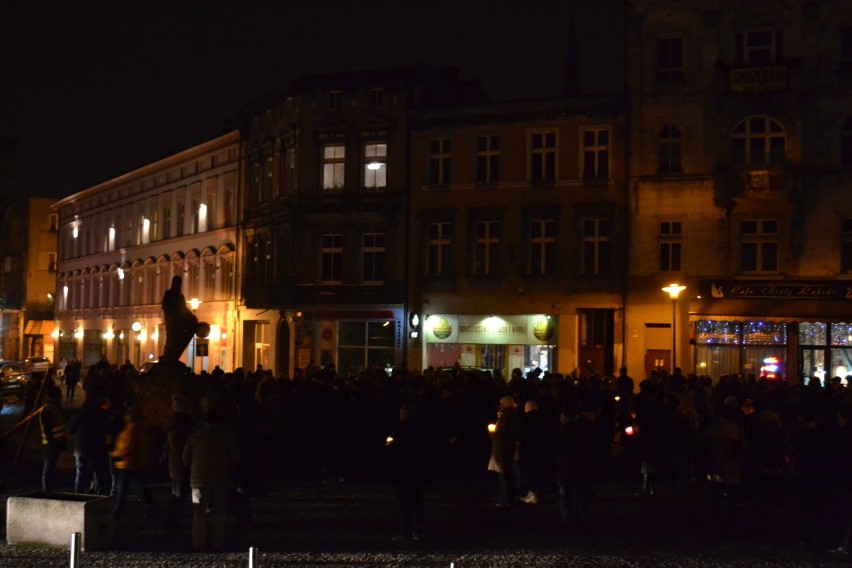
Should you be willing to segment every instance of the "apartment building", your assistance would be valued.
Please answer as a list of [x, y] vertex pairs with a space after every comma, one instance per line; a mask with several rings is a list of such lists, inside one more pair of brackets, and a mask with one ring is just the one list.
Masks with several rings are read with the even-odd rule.
[[237, 278], [237, 243], [240, 154], [240, 131], [231, 132], [61, 199], [54, 206], [58, 215], [59, 241], [56, 287], [56, 359], [76, 357], [87, 367], [104, 356], [111, 362], [120, 364], [128, 360], [136, 365], [158, 358], [165, 342], [164, 321], [160, 302], [174, 275], [183, 277], [183, 293], [200, 320], [211, 324], [210, 337], [194, 339], [184, 354], [184, 362], [197, 372], [218, 366], [229, 371], [240, 365], [239, 352], [233, 348], [239, 340]]
[[[848, 197], [852, 179], [852, 6], [844, 0], [808, 1], [755, 0], [748, 2], [631, 0], [627, 2], [627, 81], [630, 99], [630, 275], [626, 306], [627, 362], [634, 376], [643, 377], [654, 368], [677, 366], [716, 378], [728, 372], [783, 377], [793, 381], [852, 374], [852, 201]], [[672, 283], [686, 287], [675, 300], [660, 289]]]
[[303, 76], [262, 103], [245, 127], [245, 177], [243, 238], [245, 276], [242, 294], [245, 298], [243, 360], [248, 368], [257, 364], [288, 372], [311, 365], [334, 365], [343, 372], [391, 368], [404, 364], [408, 253], [409, 113], [414, 110], [484, 101], [479, 85], [459, 78], [458, 69], [417, 66], [403, 68]]
[[511, 369], [610, 374], [620, 364], [623, 348], [623, 292], [626, 270], [627, 216], [624, 160], [626, 133], [623, 98], [593, 98], [511, 102], [415, 113], [412, 135], [409, 272], [411, 317], [408, 322], [409, 366], [415, 368], [460, 366], [498, 371], [508, 378]]

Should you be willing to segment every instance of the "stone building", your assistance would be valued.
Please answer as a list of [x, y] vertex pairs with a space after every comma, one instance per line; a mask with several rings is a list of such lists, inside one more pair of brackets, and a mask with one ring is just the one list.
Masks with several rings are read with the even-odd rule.
[[54, 355], [54, 300], [57, 264], [57, 215], [52, 211], [53, 198], [26, 197], [10, 203], [0, 224], [0, 258], [2, 262], [2, 277], [0, 281], [0, 358], [21, 360], [30, 356], [46, 356], [53, 361]]
[[[677, 366], [716, 378], [726, 372], [785, 377], [791, 380], [852, 374], [852, 201], [848, 197], [852, 175], [852, 6], [845, 0], [806, 1], [784, 0], [666, 2], [659, 0], [627, 1], [627, 84], [630, 100], [630, 206], [631, 210], [630, 283], [627, 292], [627, 363], [635, 377], [642, 378], [654, 368]], [[686, 287], [674, 301], [660, 289], [672, 282]]]
[[105, 356], [109, 362], [121, 364], [128, 360], [135, 365], [158, 357], [166, 339], [160, 302], [174, 275], [183, 277], [182, 291], [188, 302], [192, 300], [199, 320], [211, 324], [210, 337], [194, 339], [182, 358], [196, 372], [217, 366], [230, 371], [241, 363], [234, 345], [239, 343], [236, 248], [240, 159], [240, 131], [233, 131], [59, 200], [55, 205], [59, 226], [59, 254], [56, 285], [56, 359], [76, 357], [87, 367]]

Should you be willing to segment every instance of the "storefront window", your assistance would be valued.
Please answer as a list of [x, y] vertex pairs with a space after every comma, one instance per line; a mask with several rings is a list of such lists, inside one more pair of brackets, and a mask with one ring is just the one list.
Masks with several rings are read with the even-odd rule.
[[787, 333], [786, 323], [755, 320], [742, 322], [735, 321], [699, 320], [695, 322], [696, 364], [696, 373], [709, 376], [715, 381], [722, 375], [743, 373], [757, 377], [762, 375], [781, 378], [785, 364], [786, 355]]
[[397, 321], [379, 322], [362, 322], [339, 322], [338, 327], [338, 368], [341, 372], [355, 374], [359, 373], [366, 368], [381, 369], [392, 368], [394, 363]]
[[696, 322], [696, 341], [700, 344], [739, 344], [741, 340], [742, 328], [742, 322], [730, 321], [700, 320]]
[[844, 323], [831, 323], [831, 345], [838, 346], [852, 346], [852, 324]]
[[798, 340], [800, 345], [826, 345], [827, 324], [817, 322], [816, 323], [803, 322], [799, 324], [799, 338]]

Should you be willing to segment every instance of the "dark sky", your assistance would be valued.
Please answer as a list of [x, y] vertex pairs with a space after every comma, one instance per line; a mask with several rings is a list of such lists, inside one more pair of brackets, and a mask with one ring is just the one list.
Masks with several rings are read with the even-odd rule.
[[[458, 66], [465, 79], [479, 79], [489, 94], [496, 99], [557, 96], [562, 91], [569, 24], [569, 0], [399, 0], [159, 1], [84, 1], [0, 0], [0, 137], [16, 139], [17, 153], [10, 165], [6, 198], [11, 200], [23, 195], [64, 197], [221, 134], [223, 123], [252, 101], [286, 85], [289, 80], [304, 74], [408, 65], [417, 62], [438, 66]], [[617, 92], [622, 83], [622, 0], [577, 0], [577, 41], [584, 92]]]

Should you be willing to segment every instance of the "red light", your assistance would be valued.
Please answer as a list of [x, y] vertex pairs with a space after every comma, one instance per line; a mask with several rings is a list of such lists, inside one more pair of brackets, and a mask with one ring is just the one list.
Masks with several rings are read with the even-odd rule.
[[633, 426], [629, 426], [624, 429], [626, 435], [631, 436], [634, 434], [634, 430]]

